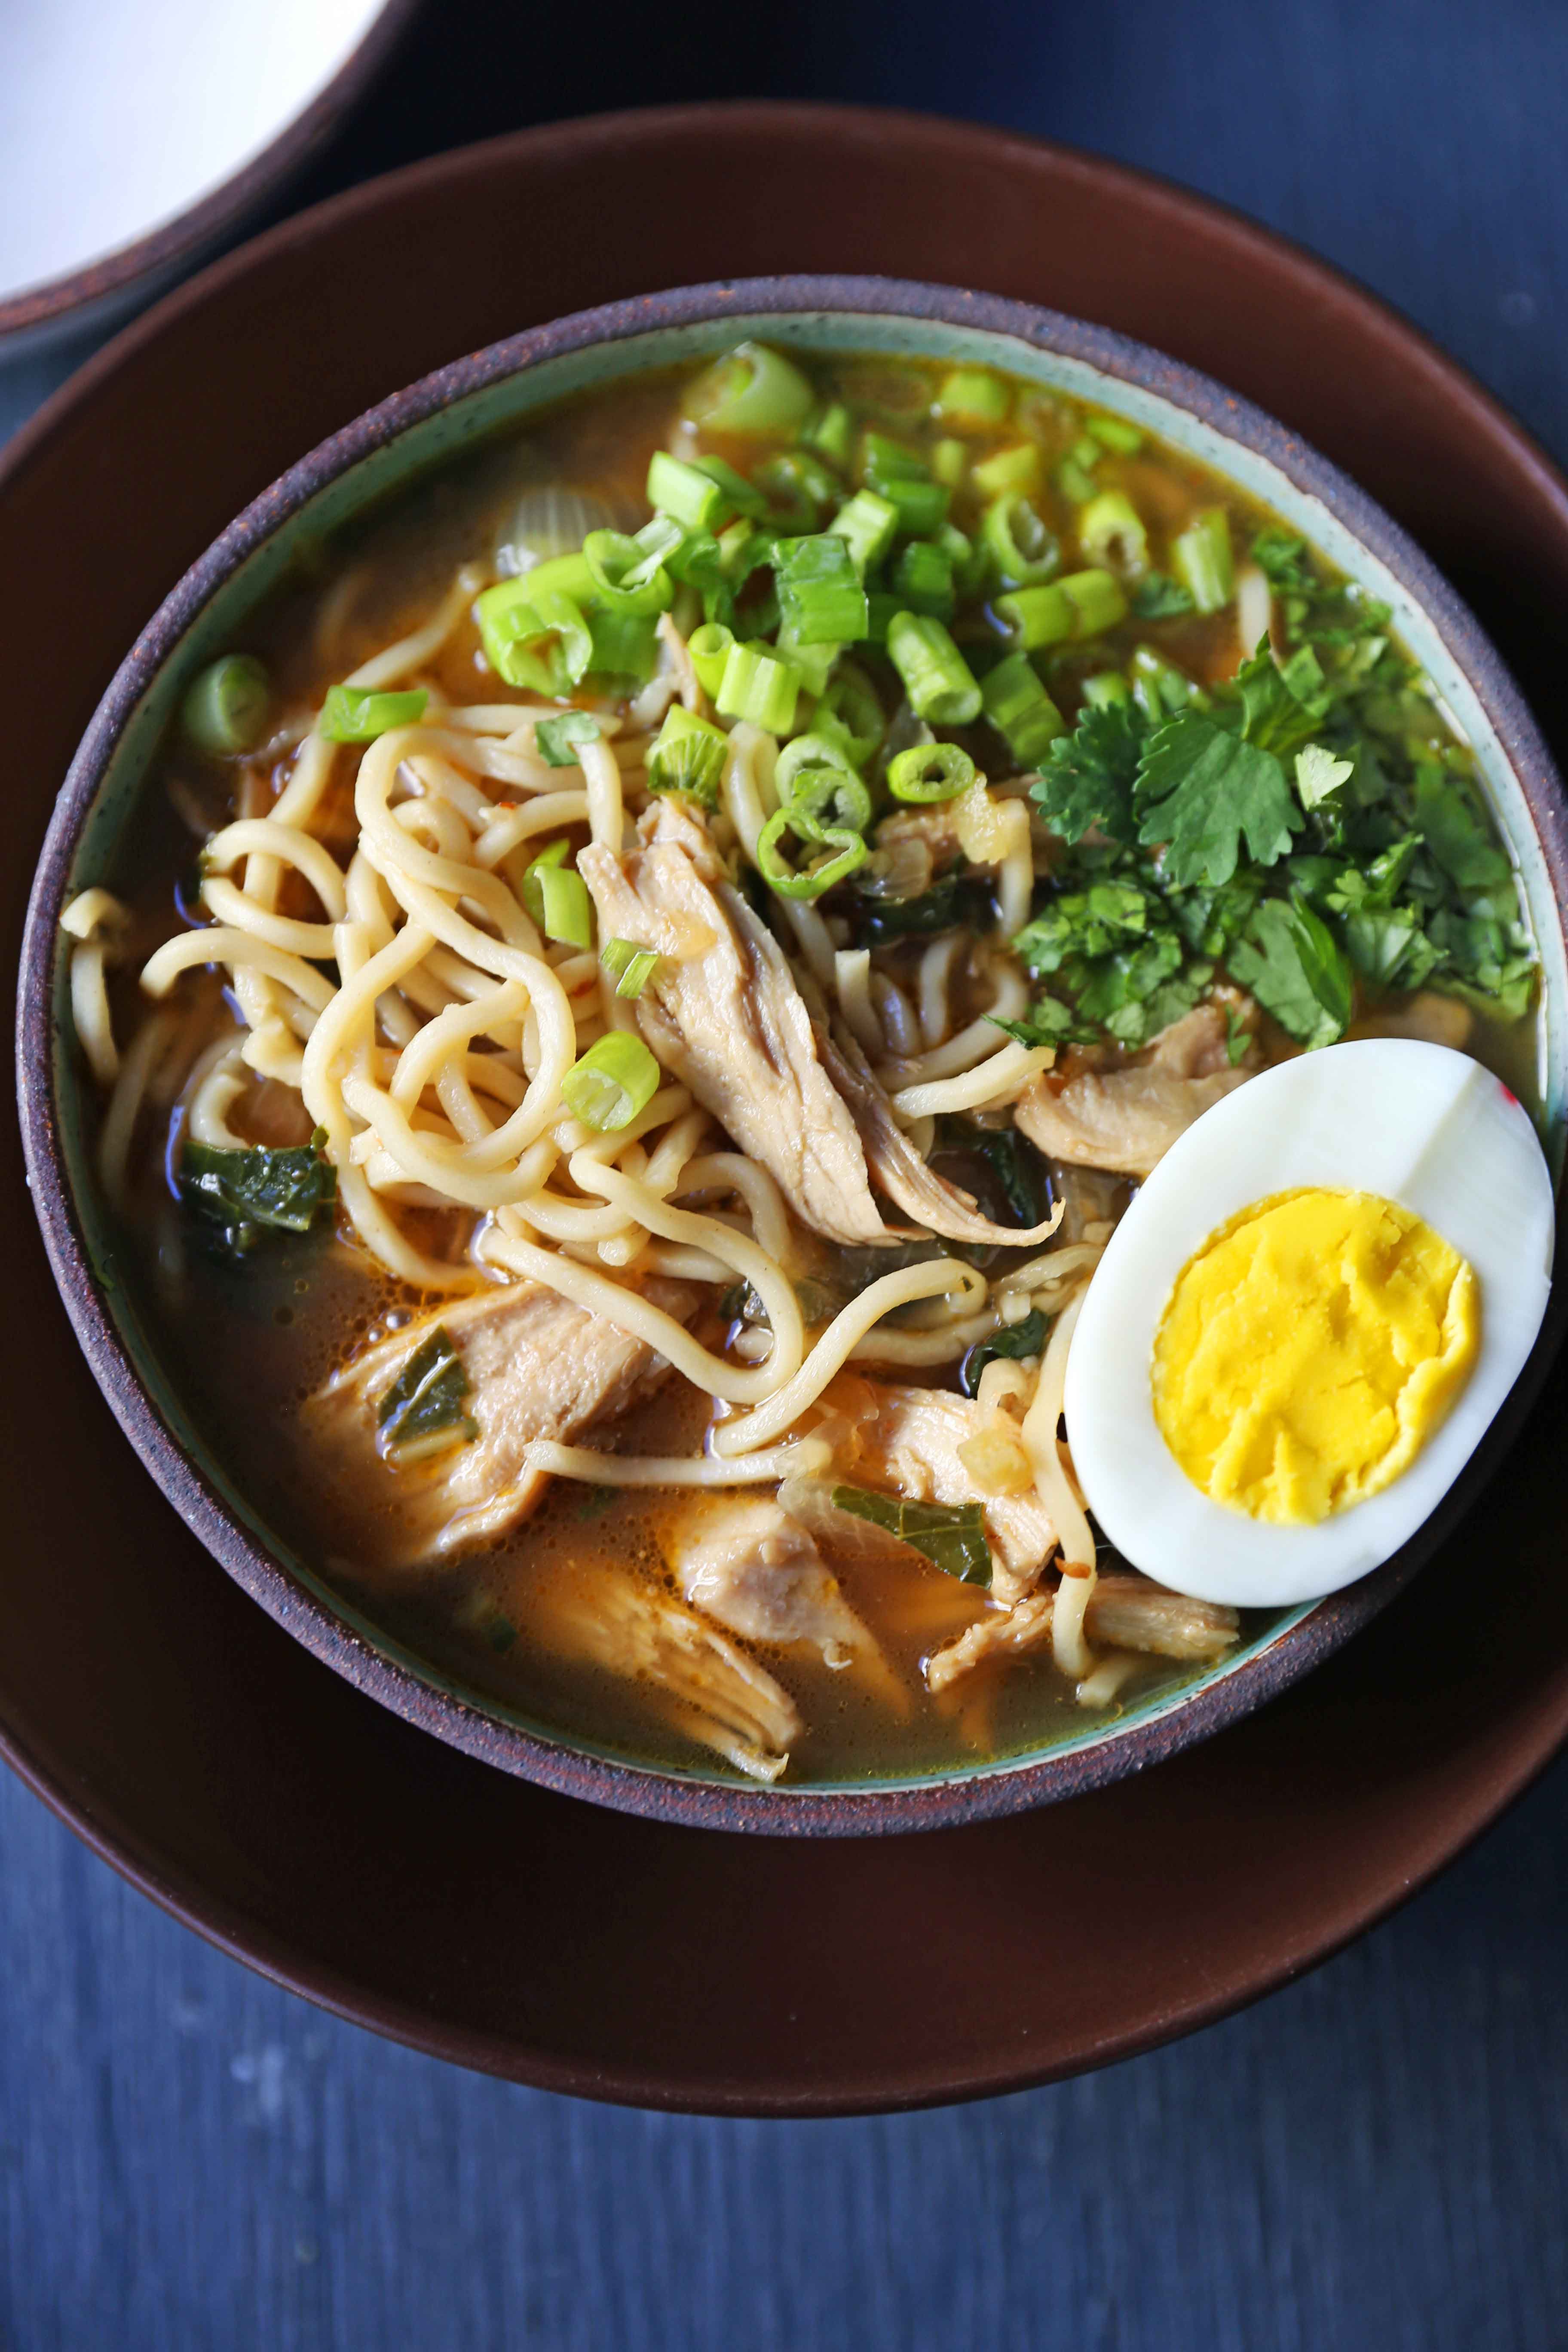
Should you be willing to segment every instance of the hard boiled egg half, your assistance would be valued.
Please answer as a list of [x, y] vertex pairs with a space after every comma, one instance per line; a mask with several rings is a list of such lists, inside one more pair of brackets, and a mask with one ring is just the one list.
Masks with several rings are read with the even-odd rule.
[[1212, 1602], [1270, 1609], [1327, 1595], [1386, 1561], [1435, 1512], [1509, 1394], [1535, 1343], [1549, 1297], [1555, 1223], [1552, 1182], [1530, 1117], [1500, 1079], [1466, 1054], [1422, 1042], [1377, 1038], [1325, 1048], [1267, 1070], [1209, 1108], [1163, 1157], [1121, 1221], [1091, 1280], [1072, 1341], [1066, 1379], [1065, 1420], [1075, 1472], [1102, 1533], [1129, 1561], [1168, 1588]]

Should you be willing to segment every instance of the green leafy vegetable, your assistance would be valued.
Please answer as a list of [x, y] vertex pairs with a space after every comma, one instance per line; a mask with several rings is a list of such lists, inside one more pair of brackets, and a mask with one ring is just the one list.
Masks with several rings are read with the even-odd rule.
[[847, 1486], [836, 1486], [831, 1492], [835, 1507], [869, 1522], [921, 1551], [933, 1565], [958, 1580], [988, 1587], [992, 1577], [992, 1559], [984, 1527], [984, 1509], [979, 1504], [951, 1506], [919, 1503]]
[[226, 1229], [228, 1244], [237, 1255], [245, 1255], [260, 1242], [267, 1228], [305, 1234], [320, 1210], [336, 1199], [336, 1170], [320, 1152], [325, 1130], [319, 1130], [310, 1145], [278, 1149], [225, 1149], [186, 1140], [180, 1161], [179, 1182], [183, 1198], [200, 1216]]
[[1073, 845], [1096, 827], [1116, 841], [1133, 840], [1132, 796], [1145, 730], [1141, 714], [1130, 704], [1112, 704], [1087, 707], [1072, 733], [1051, 743], [1031, 795], [1050, 829]]
[[1285, 854], [1304, 822], [1279, 761], [1270, 751], [1239, 738], [1212, 719], [1189, 711], [1163, 722], [1143, 747], [1134, 797], [1142, 843], [1166, 845], [1161, 870], [1172, 886], [1222, 885], [1237, 871], [1244, 838], [1252, 862], [1268, 866]]
[[389, 1453], [408, 1458], [416, 1453], [420, 1456], [478, 1438], [478, 1426], [462, 1407], [472, 1385], [445, 1328], [437, 1326], [413, 1353], [375, 1407], [382, 1444]]
[[1266, 639], [1253, 656], [1241, 666], [1233, 683], [1245, 712], [1242, 732], [1246, 740], [1272, 753], [1282, 761], [1301, 748], [1314, 733], [1319, 715], [1300, 703], [1274, 658]]
[[1339, 759], [1319, 743], [1310, 741], [1295, 757], [1295, 779], [1297, 791], [1304, 808], [1310, 812], [1334, 799], [1341, 788], [1354, 774], [1354, 761]]
[[987, 1339], [973, 1345], [962, 1359], [959, 1374], [960, 1387], [965, 1395], [972, 1398], [977, 1395], [981, 1375], [988, 1362], [1000, 1360], [1017, 1360], [1042, 1355], [1050, 1322], [1039, 1309], [1033, 1309], [1018, 1323], [1002, 1326]]
[[1352, 976], [1348, 958], [1321, 918], [1299, 893], [1289, 899], [1268, 898], [1257, 908], [1245, 936], [1229, 956], [1230, 972], [1288, 1032], [1306, 1047], [1321, 1046], [1336, 1041], [1349, 1025], [1353, 1002]]

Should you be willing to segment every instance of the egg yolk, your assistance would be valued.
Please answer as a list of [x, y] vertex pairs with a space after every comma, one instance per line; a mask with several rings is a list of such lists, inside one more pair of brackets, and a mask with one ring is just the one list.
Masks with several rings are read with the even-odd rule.
[[1278, 1195], [1244, 1210], [1209, 1238], [1179, 1274], [1154, 1340], [1152, 1383], [1156, 1423], [1183, 1469], [1210, 1498], [1267, 1522], [1315, 1524], [1383, 1489], [1409, 1466], [1463, 1389], [1479, 1350], [1479, 1288], [1472, 1268], [1425, 1222], [1395, 1203], [1365, 1192], [1311, 1188]]

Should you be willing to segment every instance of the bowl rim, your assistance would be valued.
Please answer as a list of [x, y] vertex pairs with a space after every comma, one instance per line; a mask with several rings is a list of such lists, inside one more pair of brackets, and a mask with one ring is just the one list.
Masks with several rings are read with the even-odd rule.
[[[20, 970], [17, 1013], [18, 1101], [30, 1190], [54, 1276], [93, 1375], [146, 1469], [205, 1549], [271, 1617], [368, 1696], [471, 1755], [552, 1790], [637, 1815], [708, 1828], [805, 1836], [885, 1833], [984, 1821], [1085, 1792], [1177, 1753], [1272, 1698], [1340, 1647], [1399, 1592], [1442, 1540], [1441, 1514], [1369, 1578], [1323, 1601], [1228, 1673], [1093, 1745], [905, 1785], [743, 1787], [609, 1758], [492, 1714], [358, 1633], [252, 1535], [163, 1419], [109, 1308], [66, 1174], [55, 1092], [58, 1064], [52, 1004], [58, 916], [79, 834], [131, 714], [211, 596], [289, 517], [327, 485], [434, 415], [492, 385], [567, 353], [732, 316], [872, 314], [998, 332], [1158, 394], [1279, 468], [1300, 491], [1319, 499], [1420, 605], [1479, 698], [1524, 794], [1560, 919], [1568, 933], [1568, 811], [1552, 761], [1519, 689], [1479, 623], [1420, 547], [1352, 479], [1260, 408], [1149, 344], [1045, 307], [966, 289], [882, 277], [817, 274], [719, 280], [602, 304], [519, 332], [439, 368], [374, 405], [325, 439], [253, 499], [180, 578], [121, 664], [90, 721], [57, 801], [30, 895]], [[1546, 1374], [1568, 1311], [1557, 1292], [1528, 1368], [1446, 1501], [1462, 1509], [1497, 1465]]]
[[307, 103], [284, 121], [260, 149], [194, 202], [124, 242], [50, 277], [30, 282], [0, 298], [0, 346], [11, 352], [121, 312], [133, 300], [140, 286], [160, 287], [230, 234], [307, 163], [359, 100], [414, 22], [424, 0], [383, 0], [353, 47]]

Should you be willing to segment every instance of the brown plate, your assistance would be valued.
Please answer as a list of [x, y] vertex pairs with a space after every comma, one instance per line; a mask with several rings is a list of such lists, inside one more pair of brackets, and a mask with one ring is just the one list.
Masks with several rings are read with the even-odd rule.
[[[249, 1605], [168, 1511], [118, 1435], [79, 1358], [33, 1235], [14, 1149], [5, 1166], [17, 1269], [0, 1428], [13, 1536], [0, 1601], [0, 1727], [11, 1760], [101, 1853], [214, 1940], [344, 2013], [447, 2055], [556, 2088], [667, 2105], [799, 2113], [904, 2104], [1010, 2088], [1128, 2053], [1215, 2015], [1320, 1958], [1437, 1869], [1531, 1778], [1568, 1729], [1568, 1589], [1560, 1572], [1556, 1485], [1542, 1443], [1566, 1392], [1560, 1370], [1484, 1510], [1362, 1640], [1272, 1708], [1151, 1773], [1039, 1815], [867, 1845], [731, 1839], [593, 1811], [500, 1775], [424, 1737], [349, 1688]], [[1568, 593], [1568, 491], [1514, 425], [1413, 331], [1321, 267], [1210, 206], [1110, 166], [1000, 135], [896, 116], [769, 106], [673, 111], [552, 128], [416, 167], [288, 224], [166, 302], [92, 363], [21, 436], [0, 479], [0, 576], [28, 583], [10, 630], [13, 698], [5, 919], [14, 938], [50, 800], [100, 691], [160, 595], [230, 515], [303, 448], [421, 371], [531, 321], [639, 289], [726, 274], [809, 268], [926, 276], [1049, 302], [1149, 339], [1237, 384], [1359, 476], [1429, 548], [1481, 610], [1559, 741], [1563, 711], [1541, 644], [1496, 591], [1559, 612]], [[498, 221], [594, 222], [591, 251], [563, 236], [511, 264]], [[1477, 1609], [1476, 1562], [1509, 1564], [1509, 1616]]]

